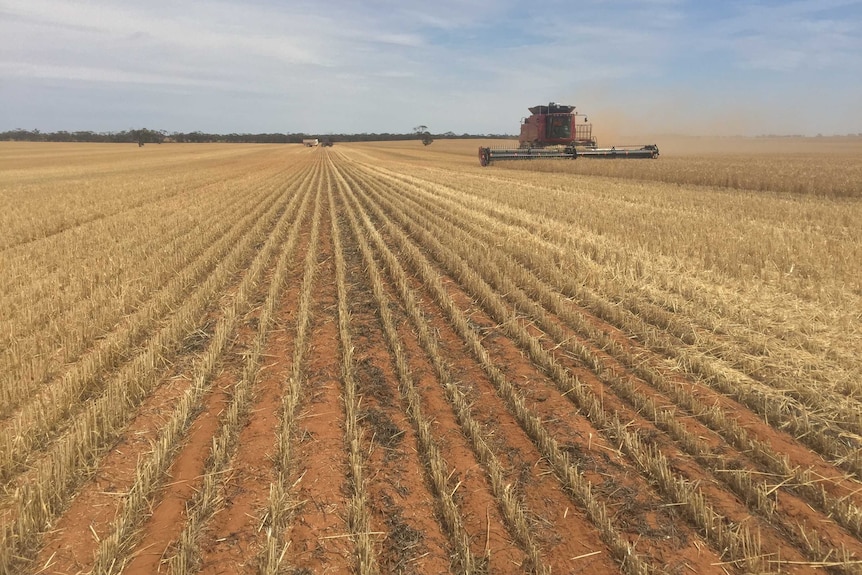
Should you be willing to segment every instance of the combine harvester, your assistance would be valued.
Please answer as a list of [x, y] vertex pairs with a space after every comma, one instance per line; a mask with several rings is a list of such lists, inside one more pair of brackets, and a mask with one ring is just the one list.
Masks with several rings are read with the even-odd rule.
[[[602, 158], [626, 158], [633, 159], [658, 157], [659, 151], [657, 145], [631, 146], [616, 146], [609, 148], [598, 148], [596, 141], [592, 134], [592, 124], [588, 123], [586, 116], [575, 112], [575, 107], [551, 102], [547, 106], [542, 105], [529, 108], [531, 115], [523, 120], [519, 139], [519, 148], [502, 148], [480, 147], [479, 152], [480, 165], [485, 166], [496, 160], [575, 159], [579, 157]], [[582, 122], [578, 122], [578, 118], [583, 118]]]

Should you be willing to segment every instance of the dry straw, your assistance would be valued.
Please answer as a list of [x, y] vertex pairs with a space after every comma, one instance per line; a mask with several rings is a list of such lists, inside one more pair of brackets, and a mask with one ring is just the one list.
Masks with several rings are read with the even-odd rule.
[[158, 383], [163, 358], [168, 359], [180, 351], [181, 343], [190, 333], [200, 329], [206, 310], [211, 304], [214, 296], [226, 287], [234, 273], [247, 267], [254, 254], [254, 246], [266, 237], [287, 203], [285, 199], [268, 207], [265, 217], [257, 219], [216, 270], [182, 304], [135, 358], [112, 377], [103, 393], [88, 404], [82, 414], [76, 418], [69, 431], [54, 442], [28, 475], [32, 480], [19, 486], [9, 498], [15, 517], [6, 523], [0, 533], [0, 566], [9, 566], [34, 549], [39, 533], [64, 505], [77, 486], [92, 472], [92, 466], [100, 454], [111, 445], [134, 414], [136, 408]]

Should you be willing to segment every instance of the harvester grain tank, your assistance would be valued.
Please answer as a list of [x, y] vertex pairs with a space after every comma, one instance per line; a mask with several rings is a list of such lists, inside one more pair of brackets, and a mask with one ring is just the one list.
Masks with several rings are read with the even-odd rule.
[[479, 157], [481, 165], [485, 166], [497, 160], [568, 159], [574, 159], [578, 157], [605, 158], [622, 158], [633, 159], [658, 157], [659, 151], [656, 145], [630, 146], [613, 146], [609, 148], [599, 148], [592, 134], [592, 125], [585, 116], [576, 112], [575, 106], [563, 105], [552, 102], [547, 105], [541, 105], [528, 108], [532, 114], [522, 121], [518, 148], [501, 148], [479, 147]]

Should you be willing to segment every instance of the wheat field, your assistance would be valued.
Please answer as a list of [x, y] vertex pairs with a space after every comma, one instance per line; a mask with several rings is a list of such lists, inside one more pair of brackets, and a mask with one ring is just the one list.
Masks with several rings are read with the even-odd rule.
[[144, 146], [0, 142], [0, 512], [0, 573], [499, 574], [862, 573], [862, 143], [851, 139], [799, 148], [794, 141], [669, 145], [658, 160], [572, 160], [498, 163], [482, 169], [475, 154], [481, 141], [355, 143], [315, 149], [296, 145], [169, 144]]

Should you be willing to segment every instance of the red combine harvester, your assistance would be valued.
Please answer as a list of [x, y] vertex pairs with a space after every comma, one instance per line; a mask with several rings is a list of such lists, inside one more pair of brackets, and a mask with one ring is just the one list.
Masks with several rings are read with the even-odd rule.
[[592, 135], [592, 124], [588, 123], [586, 116], [575, 112], [575, 107], [551, 102], [547, 106], [542, 105], [529, 108], [531, 115], [523, 120], [519, 140], [519, 148], [501, 148], [479, 147], [479, 158], [482, 166], [486, 166], [495, 160], [570, 159], [581, 157], [604, 158], [656, 158], [660, 154], [656, 145], [634, 146], [616, 146], [609, 148], [598, 148], [595, 139]]

